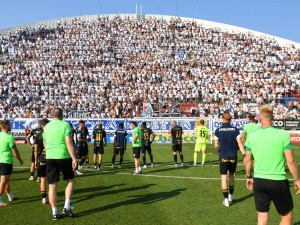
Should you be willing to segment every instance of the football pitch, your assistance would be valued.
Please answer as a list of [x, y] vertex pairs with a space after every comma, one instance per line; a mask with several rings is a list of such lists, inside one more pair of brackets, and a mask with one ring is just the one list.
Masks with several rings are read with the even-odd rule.
[[[111, 168], [111, 160], [113, 152], [112, 145], [106, 146], [103, 161], [103, 171], [98, 171], [92, 167], [93, 145], [89, 146], [91, 168], [84, 168], [84, 175], [75, 177], [75, 188], [71, 204], [74, 208], [72, 212], [76, 213], [76, 218], [63, 217], [60, 221], [52, 221], [52, 213], [50, 205], [42, 206], [39, 185], [36, 181], [29, 181], [30, 172], [29, 171], [31, 150], [28, 145], [17, 145], [25, 164], [21, 167], [14, 158], [14, 170], [11, 180], [11, 191], [17, 199], [5, 207], [0, 208], [1, 224], [101, 224], [144, 224], [206, 224], [256, 224], [257, 218], [254, 202], [253, 192], [247, 190], [245, 184], [245, 171], [240, 153], [237, 169], [234, 196], [234, 201], [229, 208], [222, 205], [223, 198], [218, 163], [218, 156], [212, 144], [208, 145], [205, 167], [192, 167], [194, 144], [183, 144], [183, 150], [185, 166], [175, 168], [170, 144], [152, 144], [155, 168], [150, 167], [149, 155], [147, 157], [148, 169], [142, 169], [143, 175], [130, 175], [134, 170], [134, 165], [131, 145], [130, 143], [124, 156], [123, 168], [118, 168], [119, 155], [116, 161], [115, 168]], [[300, 196], [296, 196], [292, 180], [290, 183], [292, 195], [294, 200], [294, 224], [300, 224]], [[61, 214], [64, 204], [64, 194], [65, 182], [61, 180], [58, 187], [58, 209]], [[280, 218], [273, 204], [271, 206], [269, 224], [279, 224]], [[298, 164], [300, 163], [300, 144], [294, 144], [294, 151]], [[8, 202], [6, 194], [3, 194], [3, 201]], [[199, 153], [197, 162], [201, 162], [201, 154]], [[290, 180], [292, 176], [288, 171], [287, 175]]]

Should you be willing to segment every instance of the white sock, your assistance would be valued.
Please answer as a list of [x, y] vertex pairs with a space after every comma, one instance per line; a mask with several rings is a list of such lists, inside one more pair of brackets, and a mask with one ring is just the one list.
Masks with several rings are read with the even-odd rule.
[[64, 208], [67, 208], [65, 209], [70, 210], [70, 201], [72, 200], [68, 199], [65, 199], [65, 203]]
[[57, 207], [52, 207], [52, 209], [53, 215], [57, 215], [58, 213]]
[[14, 196], [10, 193], [8, 193], [7, 196], [12, 197]]
[[141, 171], [141, 167], [138, 167], [138, 171]]
[[136, 172], [137, 172], [138, 174], [139, 170], [137, 167], [135, 171]]

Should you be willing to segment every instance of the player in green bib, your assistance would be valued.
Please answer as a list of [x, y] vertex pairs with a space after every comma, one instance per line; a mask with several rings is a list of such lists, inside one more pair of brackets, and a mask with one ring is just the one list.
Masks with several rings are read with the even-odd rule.
[[[261, 106], [258, 117], [261, 122], [261, 128], [251, 133], [247, 136], [246, 147], [246, 156], [244, 161], [247, 175], [247, 188], [254, 191], [254, 197], [256, 208], [258, 212], [258, 224], [267, 224], [269, 215], [269, 207], [272, 200], [278, 212], [281, 216], [281, 224], [291, 224], [292, 218], [293, 200], [290, 191], [289, 182], [286, 178], [285, 165], [285, 158], [289, 169], [295, 180], [295, 190], [299, 189], [296, 194], [300, 194], [300, 182], [298, 168], [293, 152], [289, 132], [272, 127], [273, 111], [273, 107], [270, 105]], [[254, 178], [252, 178], [251, 169], [251, 160], [252, 154], [255, 159]]]
[[194, 164], [192, 165], [196, 166], [197, 160], [197, 156], [199, 151], [202, 151], [202, 166], [204, 166], [206, 155], [206, 141], [209, 136], [209, 131], [207, 127], [206, 128], [205, 123], [203, 119], [201, 119], [198, 123], [198, 127], [197, 125], [194, 129], [197, 133], [197, 138], [194, 151]]
[[246, 140], [248, 135], [253, 132], [259, 129], [260, 127], [257, 123], [256, 125], [255, 117], [253, 115], [249, 115], [249, 123], [244, 126], [244, 128], [242, 136], [242, 142], [244, 143]]
[[131, 127], [133, 131], [132, 136], [132, 140], [133, 154], [135, 162], [135, 166], [136, 170], [133, 173], [133, 175], [141, 174], [142, 173], [140, 165], [140, 153], [142, 144], [141, 141], [142, 133], [139, 127], [137, 127], [137, 123], [134, 121], [132, 122], [131, 123]]
[[10, 186], [9, 182], [11, 174], [12, 174], [13, 166], [13, 154], [18, 160], [22, 166], [23, 162], [21, 158], [18, 150], [15, 144], [15, 142], [14, 138], [10, 135], [7, 133], [12, 130], [11, 129], [11, 125], [9, 121], [7, 120], [2, 120], [0, 123], [1, 130], [0, 135], [0, 174], [1, 178], [0, 185], [0, 206], [7, 206], [7, 203], [2, 202], [2, 196], [4, 192], [5, 191], [6, 191], [8, 198], [9, 201], [13, 201], [14, 197], [11, 193], [10, 190]]
[[74, 171], [76, 167], [76, 159], [74, 147], [73, 142], [71, 138], [71, 129], [70, 125], [66, 122], [62, 121], [63, 117], [63, 112], [61, 108], [56, 108], [53, 112], [53, 120], [46, 125], [44, 129], [43, 136], [46, 155], [46, 172], [47, 180], [49, 184], [49, 202], [52, 208], [53, 220], [61, 219], [56, 206], [57, 200], [57, 194], [56, 190], [59, 179], [61, 172], [63, 175], [63, 179], [67, 181], [67, 186], [65, 190], [65, 203], [64, 208], [62, 212], [63, 214], [71, 217], [75, 216], [71, 210], [70, 203], [74, 187]]

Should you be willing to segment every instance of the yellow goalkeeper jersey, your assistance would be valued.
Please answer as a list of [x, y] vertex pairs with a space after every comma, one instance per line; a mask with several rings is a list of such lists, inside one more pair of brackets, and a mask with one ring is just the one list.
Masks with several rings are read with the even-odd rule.
[[207, 127], [205, 126], [197, 126], [193, 129], [197, 132], [197, 138], [196, 142], [199, 143], [206, 143], [206, 140], [209, 134], [209, 131]]

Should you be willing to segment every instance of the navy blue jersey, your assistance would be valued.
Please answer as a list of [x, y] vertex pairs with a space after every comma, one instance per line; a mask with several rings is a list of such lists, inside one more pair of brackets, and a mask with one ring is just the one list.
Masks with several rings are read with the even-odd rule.
[[229, 123], [224, 123], [222, 127], [218, 128], [215, 132], [215, 139], [218, 139], [220, 143], [220, 149], [219, 156], [223, 158], [230, 157], [236, 157], [237, 155], [237, 151], [239, 148], [237, 141], [237, 137], [241, 136], [239, 130], [235, 127], [234, 127]]
[[87, 146], [87, 142], [80, 142], [78, 141], [78, 137], [80, 137], [82, 139], [87, 139], [87, 135], [85, 131], [86, 130], [80, 130], [79, 127], [76, 131], [76, 147], [85, 147]]
[[125, 145], [126, 140], [127, 136], [127, 131], [126, 131], [122, 129], [119, 129], [115, 131], [116, 142], [115, 145], [117, 147], [124, 147]]

